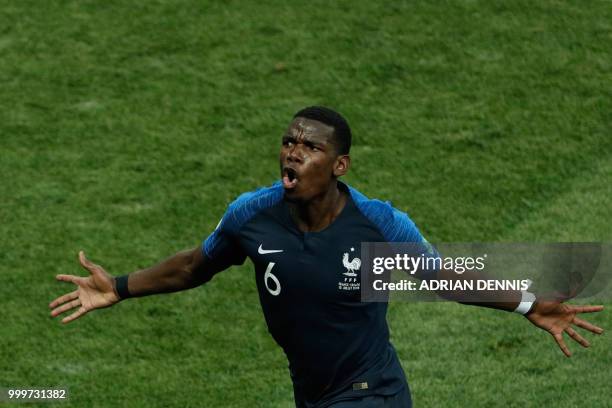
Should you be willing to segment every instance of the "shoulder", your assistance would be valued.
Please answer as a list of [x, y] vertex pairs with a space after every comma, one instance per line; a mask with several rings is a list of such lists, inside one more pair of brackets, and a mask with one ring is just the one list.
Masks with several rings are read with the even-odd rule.
[[388, 242], [420, 242], [422, 237], [414, 222], [411, 219], [408, 214], [397, 209], [388, 201], [384, 201], [369, 198], [362, 193], [352, 187], [348, 186], [349, 193], [359, 211], [379, 230]]
[[260, 212], [275, 205], [282, 200], [284, 193], [282, 185], [279, 181], [269, 186], [260, 188], [255, 190], [243, 193], [229, 205], [225, 214], [219, 225], [222, 226], [227, 230], [237, 230], [249, 220]]

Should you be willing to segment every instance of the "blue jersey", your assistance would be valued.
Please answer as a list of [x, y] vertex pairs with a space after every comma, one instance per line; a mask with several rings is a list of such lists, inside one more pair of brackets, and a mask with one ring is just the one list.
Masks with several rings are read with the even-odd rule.
[[360, 302], [360, 251], [362, 242], [410, 242], [426, 244], [418, 229], [406, 214], [381, 201], [369, 199], [358, 191], [342, 183], [338, 187], [349, 195], [344, 209], [328, 227], [319, 232], [301, 232], [290, 215], [281, 182], [271, 186], [243, 194], [230, 205], [216, 229], [203, 243], [204, 254], [216, 264], [215, 270], [221, 270], [233, 265], [242, 264], [248, 256], [255, 265], [255, 277], [261, 304], [269, 332], [286, 353], [296, 400], [300, 407], [322, 407], [339, 400], [375, 394], [390, 395], [402, 390], [406, 380], [395, 351], [390, 342], [386, 319], [387, 303]]

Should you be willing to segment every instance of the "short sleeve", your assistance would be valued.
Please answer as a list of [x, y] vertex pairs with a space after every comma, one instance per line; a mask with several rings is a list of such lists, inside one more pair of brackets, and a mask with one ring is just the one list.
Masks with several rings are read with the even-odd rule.
[[389, 217], [389, 222], [385, 229], [384, 235], [389, 242], [405, 242], [418, 243], [422, 242], [424, 238], [415, 224], [409, 217], [407, 214], [389, 205], [391, 212], [391, 217]]
[[[368, 198], [356, 190], [351, 188], [350, 191], [354, 201], [360, 210], [378, 229], [386, 242], [401, 244], [402, 251], [409, 251], [411, 256], [428, 258], [441, 258], [437, 251], [423, 236], [415, 224], [407, 214], [392, 206], [390, 202], [386, 202], [379, 200]], [[424, 279], [429, 279], [435, 276], [437, 270], [431, 269], [423, 269], [417, 272], [417, 277]], [[439, 264], [439, 262], [426, 262], [427, 265], [434, 265]]]
[[362, 214], [374, 224], [381, 233], [386, 242], [394, 242], [398, 243], [403, 242], [421, 244], [425, 240], [417, 227], [407, 214], [392, 206], [390, 202], [373, 199], [369, 199], [359, 192], [351, 188], [350, 190], [352, 198]]
[[237, 230], [232, 224], [232, 207], [230, 206], [219, 223], [214, 231], [203, 241], [202, 248], [203, 254], [216, 266], [215, 269], [222, 270], [234, 265], [240, 265], [245, 262], [246, 256], [239, 243], [237, 236]]
[[283, 195], [282, 183], [278, 182], [268, 187], [261, 188], [251, 192], [243, 193], [229, 205], [224, 215], [213, 233], [205, 239], [202, 245], [202, 252], [213, 264], [215, 270], [219, 271], [227, 268], [233, 265], [239, 265], [243, 264], [247, 256], [240, 243], [239, 234], [241, 228], [253, 217], [261, 211], [274, 205], [282, 199]]
[[[423, 257], [427, 260], [440, 258], [438, 251], [433, 247], [421, 233], [415, 224], [406, 213], [402, 212], [396, 208], [392, 208], [393, 214], [393, 219], [392, 226], [388, 233], [393, 236], [390, 242], [398, 242], [409, 243], [409, 249], [413, 257]], [[416, 272], [416, 277], [423, 279], [434, 279], [438, 271], [434, 265], [440, 265], [440, 262], [429, 262], [425, 261], [423, 265], [430, 265], [430, 268], [425, 267]]]

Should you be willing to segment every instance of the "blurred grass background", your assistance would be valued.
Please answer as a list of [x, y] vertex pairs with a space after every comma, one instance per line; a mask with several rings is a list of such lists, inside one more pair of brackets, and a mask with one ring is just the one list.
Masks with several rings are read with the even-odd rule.
[[[240, 193], [273, 182], [278, 176], [277, 157], [281, 136], [295, 111], [310, 104], [329, 105], [346, 115], [355, 135], [352, 172], [345, 180], [369, 196], [388, 200], [408, 212], [431, 242], [503, 241], [612, 241], [612, 55], [612, 8], [609, 1], [437, 1], [433, 2], [307, 1], [150, 1], [142, 3], [115, 1], [0, 1], [0, 300], [0, 387], [68, 385], [72, 400], [60, 406], [291, 407], [292, 393], [284, 355], [266, 332], [250, 264], [226, 271], [204, 287], [178, 294], [131, 300], [64, 326], [48, 317], [48, 302], [71, 287], [53, 280], [56, 273], [82, 274], [75, 257], [80, 248], [114, 275], [151, 265], [179, 250], [197, 245], [213, 229], [228, 203]], [[612, 343], [608, 334], [593, 338], [590, 351], [573, 344], [574, 357], [565, 360], [550, 337], [516, 315], [453, 304], [391, 304], [389, 314], [392, 339], [404, 364], [417, 407], [610, 406]], [[610, 311], [588, 317], [596, 324], [612, 329]]]

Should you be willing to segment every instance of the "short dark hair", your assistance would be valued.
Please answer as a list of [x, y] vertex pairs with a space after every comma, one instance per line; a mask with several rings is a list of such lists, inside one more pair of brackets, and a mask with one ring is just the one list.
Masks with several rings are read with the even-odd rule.
[[331, 109], [321, 106], [310, 106], [298, 111], [294, 116], [294, 118], [301, 117], [321, 122], [334, 128], [334, 135], [337, 152], [342, 155], [348, 154], [350, 150], [352, 137], [350, 128], [345, 118], [337, 112]]

